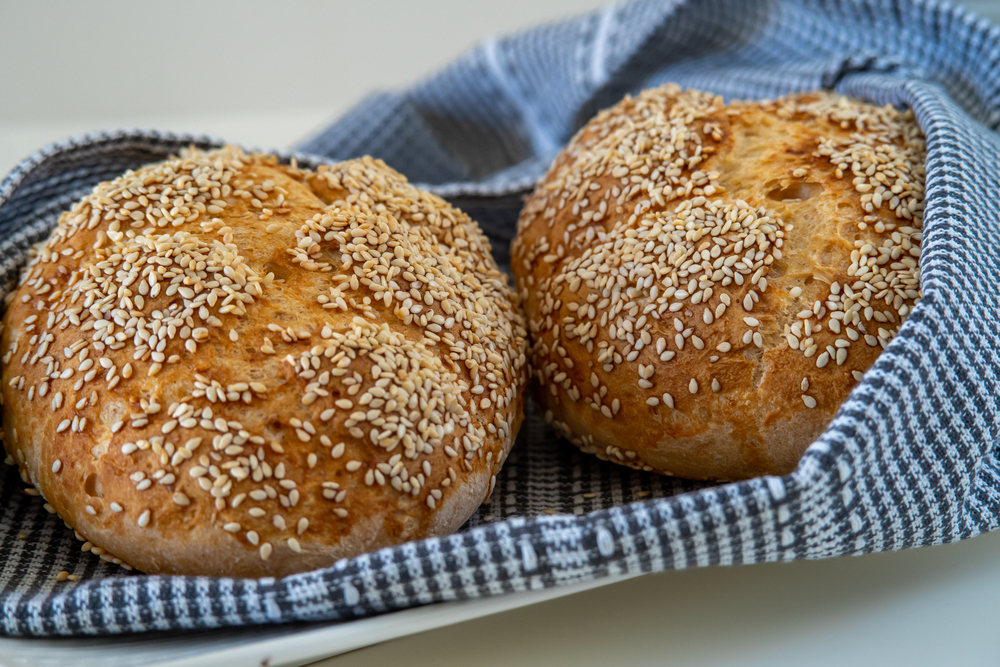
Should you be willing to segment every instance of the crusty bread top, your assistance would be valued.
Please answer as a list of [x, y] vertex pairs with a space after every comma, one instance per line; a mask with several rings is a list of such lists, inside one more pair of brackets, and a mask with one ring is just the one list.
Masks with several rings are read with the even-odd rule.
[[506, 280], [491, 257], [488, 241], [473, 221], [438, 197], [417, 189], [383, 163], [367, 158], [309, 171], [229, 148], [213, 152], [192, 151], [101, 184], [67, 213], [26, 270], [5, 315], [3, 389], [6, 447], [60, 515], [94, 544], [146, 571], [260, 576], [307, 569], [365, 550], [457, 528], [484, 498], [521, 422], [525, 332]]
[[[770, 102], [725, 103], [717, 96], [670, 85], [630, 97], [591, 120], [559, 156], [523, 210], [512, 249], [513, 267], [533, 338], [532, 356], [550, 418], [580, 445], [627, 464], [695, 477], [729, 478], [790, 470], [804, 446], [772, 458], [778, 430], [795, 431], [796, 413], [814, 411], [801, 437], [817, 434], [812, 421], [827, 420], [920, 298], [919, 276], [925, 147], [912, 113], [824, 93], [807, 94]], [[732, 452], [713, 446], [725, 440], [735, 444]]]

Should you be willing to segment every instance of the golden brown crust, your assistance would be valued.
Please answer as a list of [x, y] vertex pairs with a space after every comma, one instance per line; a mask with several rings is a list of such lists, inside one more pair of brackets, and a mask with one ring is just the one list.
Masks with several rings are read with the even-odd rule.
[[107, 559], [120, 559], [146, 572], [251, 577], [278, 576], [325, 566], [343, 557], [457, 529], [487, 496], [522, 421], [526, 335], [510, 291], [477, 224], [439, 198], [418, 190], [383, 163], [366, 158], [311, 172], [229, 148], [210, 153], [196, 151], [100, 185], [67, 214], [26, 271], [5, 315], [2, 397], [7, 450], [54, 509]]
[[790, 472], [920, 297], [918, 262], [921, 238], [924, 142], [912, 114], [819, 92], [770, 102], [725, 104], [714, 95], [667, 86], [626, 99], [589, 122], [560, 155], [525, 206], [512, 247], [512, 265], [529, 324], [532, 364], [548, 419], [583, 450], [626, 465], [691, 478], [726, 480]]

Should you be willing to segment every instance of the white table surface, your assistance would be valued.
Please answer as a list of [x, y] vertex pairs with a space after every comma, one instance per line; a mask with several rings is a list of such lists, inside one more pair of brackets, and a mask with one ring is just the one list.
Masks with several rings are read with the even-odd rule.
[[[597, 7], [601, 0], [426, 0], [422, 2], [218, 2], [187, 0], [141, 5], [120, 0], [96, 5], [70, 2], [20, 3], [0, 1], [0, 172], [6, 173], [18, 160], [50, 141], [98, 129], [136, 127], [209, 134], [256, 147], [283, 147], [308, 135], [371, 90], [402, 86], [437, 68], [483, 38]], [[1000, 665], [1000, 534], [989, 534], [958, 544], [854, 558], [696, 570], [651, 575], [383, 643], [318, 663], [328, 667], [371, 665], [617, 665], [768, 665]], [[1000, 1], [972, 0], [965, 3], [1000, 22]]]
[[991, 533], [961, 543], [900, 552], [824, 560], [704, 569], [648, 575], [616, 584], [383, 643], [317, 663], [316, 667], [360, 667], [372, 665], [499, 666], [589, 667], [608, 666], [758, 667], [931, 666], [997, 666], [1000, 660], [1000, 533]]

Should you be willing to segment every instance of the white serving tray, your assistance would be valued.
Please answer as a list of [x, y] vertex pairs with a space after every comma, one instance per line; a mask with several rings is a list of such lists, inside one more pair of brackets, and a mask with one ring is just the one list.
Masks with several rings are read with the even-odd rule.
[[260, 665], [264, 667], [295, 667], [377, 643], [565, 596], [632, 578], [638, 574], [605, 578], [580, 584], [492, 597], [435, 604], [348, 622], [283, 626], [259, 626], [186, 633], [124, 635], [65, 639], [0, 639], [0, 667], [154, 667], [217, 667], [227, 665]]

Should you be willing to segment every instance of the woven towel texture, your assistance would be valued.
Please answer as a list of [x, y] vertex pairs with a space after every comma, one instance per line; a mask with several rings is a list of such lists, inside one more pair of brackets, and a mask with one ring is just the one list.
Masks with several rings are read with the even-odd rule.
[[[585, 456], [553, 435], [532, 410], [489, 503], [455, 536], [408, 544], [279, 581], [149, 576], [128, 572], [81, 551], [80, 544], [38, 497], [28, 496], [14, 467], [0, 469], [0, 633], [11, 636], [82, 635], [352, 618], [434, 602], [561, 585], [625, 573], [854, 554], [952, 542], [996, 528], [1000, 519], [1000, 464], [997, 447], [998, 312], [995, 287], [1000, 277], [1000, 29], [949, 5], [901, 0], [660, 0], [610, 6], [602, 12], [484, 44], [443, 71], [402, 93], [375, 95], [296, 150], [306, 165], [370, 153], [461, 206], [483, 225], [503, 262], [523, 197], [559, 149], [589, 117], [627, 93], [671, 81], [737, 98], [764, 98], [819, 88], [913, 108], [929, 142], [922, 270], [923, 300], [793, 474], [720, 486], [643, 474]], [[44, 238], [60, 213], [96, 183], [190, 145], [217, 146], [211, 138], [122, 131], [92, 136], [50, 147], [30, 157], [0, 184], [0, 296], [12, 288], [31, 244]], [[79, 583], [55, 581], [61, 569], [80, 576]]]

